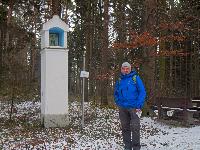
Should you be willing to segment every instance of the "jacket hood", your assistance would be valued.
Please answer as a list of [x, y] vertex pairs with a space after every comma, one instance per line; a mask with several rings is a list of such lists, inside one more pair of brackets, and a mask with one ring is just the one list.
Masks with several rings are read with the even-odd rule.
[[125, 74], [125, 75], [121, 73], [121, 78], [127, 78], [132, 76], [138, 73], [134, 70], [132, 70], [129, 74]]

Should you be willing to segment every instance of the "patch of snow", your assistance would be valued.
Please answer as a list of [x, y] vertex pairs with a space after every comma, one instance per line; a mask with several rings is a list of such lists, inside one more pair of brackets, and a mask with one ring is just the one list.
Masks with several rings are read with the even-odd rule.
[[[79, 103], [75, 102], [71, 103], [69, 111], [70, 123], [69, 127], [63, 128], [42, 128], [40, 124], [40, 102], [32, 102], [22, 102], [14, 105], [15, 111], [12, 116], [13, 120], [13, 124], [9, 120], [9, 110], [10, 106], [7, 104], [2, 104], [0, 115], [0, 149], [6, 150], [17, 149], [23, 150], [27, 149], [31, 149], [35, 150], [40, 149], [46, 149], [48, 150], [53, 149], [58, 150], [62, 149], [73, 150], [123, 150], [123, 144], [119, 119], [117, 110], [95, 107], [89, 103], [85, 103], [85, 127], [81, 130], [81, 108]], [[163, 123], [159, 123], [155, 118], [145, 117], [141, 117], [141, 142], [142, 146], [141, 150], [200, 150], [200, 126], [195, 126], [187, 128], [185, 127], [174, 127], [166, 125]]]

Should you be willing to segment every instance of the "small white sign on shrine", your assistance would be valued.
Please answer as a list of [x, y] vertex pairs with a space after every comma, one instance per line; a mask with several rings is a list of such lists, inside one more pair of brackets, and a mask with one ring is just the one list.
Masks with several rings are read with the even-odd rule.
[[89, 72], [85, 71], [81, 71], [80, 77], [84, 78], [88, 78], [89, 76]]
[[67, 37], [67, 33], [69, 29], [68, 25], [64, 22], [55, 14], [52, 19], [47, 22], [43, 24], [43, 27], [41, 33], [41, 118], [42, 124], [46, 127], [64, 127], [69, 124], [68, 111], [68, 60]]

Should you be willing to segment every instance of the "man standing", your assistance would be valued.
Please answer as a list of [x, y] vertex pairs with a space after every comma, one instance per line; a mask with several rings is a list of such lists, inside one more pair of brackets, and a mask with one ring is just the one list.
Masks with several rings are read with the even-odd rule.
[[146, 93], [145, 88], [141, 79], [137, 74], [135, 70], [131, 71], [131, 66], [128, 62], [124, 62], [121, 67], [121, 75], [115, 86], [114, 96], [116, 105], [119, 107], [119, 116], [122, 128], [122, 131], [123, 141], [125, 145], [125, 150], [140, 150], [140, 118], [139, 114], [141, 114], [141, 110], [144, 104]]

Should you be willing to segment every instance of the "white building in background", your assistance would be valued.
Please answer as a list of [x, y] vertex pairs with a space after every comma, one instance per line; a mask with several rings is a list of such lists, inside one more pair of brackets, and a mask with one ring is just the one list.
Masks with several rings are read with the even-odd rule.
[[43, 24], [43, 27], [41, 33], [41, 118], [42, 124], [46, 127], [64, 127], [69, 124], [68, 111], [68, 60], [67, 37], [67, 33], [69, 29], [68, 25], [59, 18], [60, 17], [56, 15], [47, 22]]

